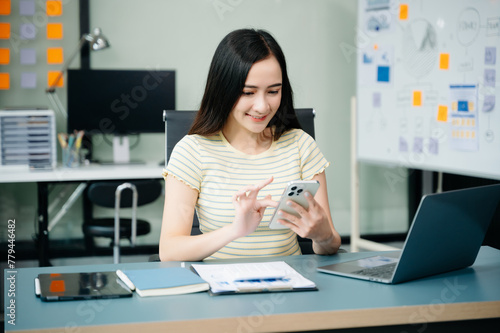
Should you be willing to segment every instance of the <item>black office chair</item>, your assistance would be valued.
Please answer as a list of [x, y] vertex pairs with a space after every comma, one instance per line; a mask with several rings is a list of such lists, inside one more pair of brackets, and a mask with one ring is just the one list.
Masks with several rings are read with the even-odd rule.
[[[115, 262], [119, 261], [119, 243], [115, 240], [125, 238], [130, 239], [132, 247], [134, 245], [133, 238], [133, 218], [136, 214], [136, 210], [132, 210], [132, 218], [120, 218], [119, 215], [119, 208], [133, 208], [133, 192], [136, 191], [137, 195], [136, 207], [148, 204], [159, 198], [162, 192], [162, 184], [160, 180], [156, 179], [151, 180], [119, 181], [102, 181], [90, 183], [85, 192], [84, 208], [84, 222], [82, 225], [82, 230], [84, 234], [87, 249], [94, 255], [96, 249], [94, 237], [102, 237], [111, 239], [110, 245], [113, 246], [113, 254]], [[115, 216], [112, 218], [97, 218], [93, 216], [93, 205], [96, 205], [109, 208], [115, 208]], [[148, 234], [151, 229], [150, 223], [141, 219], [137, 219], [135, 233], [135, 235], [139, 236]], [[119, 235], [115, 229], [115, 220], [119, 219]]]

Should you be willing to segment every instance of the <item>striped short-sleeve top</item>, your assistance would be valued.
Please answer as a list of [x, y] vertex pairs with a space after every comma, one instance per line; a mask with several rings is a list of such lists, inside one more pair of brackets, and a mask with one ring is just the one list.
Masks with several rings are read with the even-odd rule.
[[[199, 219], [201, 232], [207, 233], [232, 223], [235, 213], [232, 198], [235, 192], [247, 185], [254, 185], [272, 176], [275, 180], [259, 192], [259, 199], [271, 194], [273, 200], [279, 200], [287, 182], [294, 180], [309, 180], [326, 169], [329, 163], [319, 149], [313, 138], [300, 129], [292, 129], [281, 136], [279, 140], [273, 142], [268, 151], [255, 155], [249, 155], [241, 152], [232, 147], [221, 132], [212, 136], [187, 135], [175, 146], [163, 175], [171, 175], [200, 193], [195, 208]], [[295, 234], [292, 230], [274, 230], [267, 228], [275, 208], [269, 207], [265, 212], [263, 219], [255, 232], [231, 242], [207, 259], [290, 255], [301, 254]]]

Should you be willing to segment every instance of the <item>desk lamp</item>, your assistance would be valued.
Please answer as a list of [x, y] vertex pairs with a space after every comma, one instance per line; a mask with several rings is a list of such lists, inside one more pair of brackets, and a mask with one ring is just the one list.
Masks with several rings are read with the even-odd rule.
[[60, 100], [55, 93], [55, 89], [57, 84], [61, 78], [67, 70], [70, 64], [75, 57], [85, 44], [87, 41], [91, 50], [96, 51], [108, 48], [110, 46], [109, 42], [106, 37], [102, 35], [100, 28], [95, 28], [92, 33], [84, 34], [81, 38], [79, 42], [78, 46], [73, 53], [64, 64], [57, 77], [52, 83], [46, 90], [47, 97], [54, 108], [66, 118], [66, 113], [62, 104]]

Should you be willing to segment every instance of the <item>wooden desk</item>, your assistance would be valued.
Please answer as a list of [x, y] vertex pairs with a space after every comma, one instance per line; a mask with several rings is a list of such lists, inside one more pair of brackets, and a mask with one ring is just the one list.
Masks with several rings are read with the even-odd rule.
[[[320, 291], [216, 296], [209, 296], [207, 292], [184, 295], [142, 298], [137, 295], [124, 299], [44, 303], [34, 296], [33, 280], [39, 273], [105, 271], [120, 268], [147, 268], [171, 266], [180, 266], [178, 262], [162, 263], [158, 262], [111, 265], [31, 268], [23, 268], [13, 272], [5, 269], [5, 277], [15, 276], [15, 298], [8, 298], [9, 283], [5, 283], [5, 327], [7, 331], [38, 332], [192, 332], [272, 332], [307, 331], [358, 327], [364, 328], [393, 325], [412, 325], [411, 332], [419, 332], [436, 322], [452, 322], [475, 319], [500, 318], [500, 251], [489, 247], [483, 247], [475, 264], [469, 268], [395, 285], [387, 285], [324, 274], [316, 271], [317, 266], [363, 257], [372, 253], [343, 253], [331, 256], [310, 255], [256, 259], [251, 261], [284, 260], [305, 276], [317, 284]], [[8, 303], [15, 299], [15, 327], [10, 324]], [[219, 262], [235, 262], [231, 260]]]
[[0, 168], [0, 183], [12, 183], [33, 182], [37, 182], [38, 200], [38, 213], [37, 218], [39, 231], [37, 238], [39, 249], [39, 266], [50, 266], [49, 257], [49, 236], [48, 225], [49, 221], [48, 210], [48, 185], [52, 183], [67, 182], [85, 182], [99, 180], [120, 180], [143, 179], [161, 179], [163, 166], [156, 163], [152, 164], [110, 165], [104, 166], [97, 164], [75, 168], [65, 168], [59, 167], [52, 170], [31, 170], [26, 167], [10, 168]]

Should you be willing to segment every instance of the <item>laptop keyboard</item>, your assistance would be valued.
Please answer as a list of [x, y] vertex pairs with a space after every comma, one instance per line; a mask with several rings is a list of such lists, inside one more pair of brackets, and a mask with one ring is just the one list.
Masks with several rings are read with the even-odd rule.
[[394, 272], [397, 263], [392, 263], [388, 264], [375, 267], [367, 268], [360, 270], [352, 273], [357, 274], [365, 276], [370, 276], [385, 279], [390, 279], [392, 276]]

